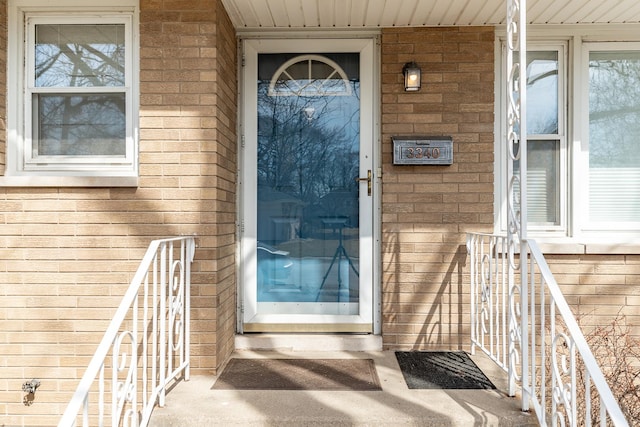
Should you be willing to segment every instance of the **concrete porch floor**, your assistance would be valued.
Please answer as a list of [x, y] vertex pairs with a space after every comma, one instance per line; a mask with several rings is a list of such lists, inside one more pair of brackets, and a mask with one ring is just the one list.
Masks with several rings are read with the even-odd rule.
[[410, 390], [406, 385], [393, 351], [294, 351], [290, 349], [273, 350], [237, 350], [232, 357], [241, 358], [370, 358], [374, 360], [383, 391], [263, 391], [211, 390], [217, 377], [200, 375], [192, 376], [190, 381], [179, 383], [168, 392], [165, 407], [155, 409], [150, 425], [154, 427], [199, 426], [408, 426], [533, 426], [538, 425], [533, 415], [521, 412], [518, 399], [507, 397], [506, 392], [506, 375], [490, 360], [483, 355], [471, 356], [474, 361], [492, 381], [499, 390]]

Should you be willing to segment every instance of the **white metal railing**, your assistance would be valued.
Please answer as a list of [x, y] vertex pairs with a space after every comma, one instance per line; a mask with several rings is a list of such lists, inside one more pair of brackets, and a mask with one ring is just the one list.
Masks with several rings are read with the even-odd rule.
[[[528, 239], [528, 274], [523, 281], [515, 272], [521, 262], [518, 255], [509, 250], [507, 237], [469, 232], [467, 239], [467, 248], [470, 255], [471, 287], [471, 329], [472, 353], [478, 347], [508, 373], [509, 379], [509, 394], [514, 396], [518, 386], [523, 395], [523, 409], [532, 406], [541, 425], [589, 426], [593, 424], [623, 426], [628, 424], [579, 326], [535, 241]], [[527, 309], [524, 314], [521, 305], [523, 299], [527, 301]]]
[[[163, 407], [166, 386], [180, 376], [189, 380], [190, 292], [191, 265], [195, 250], [195, 237], [177, 237], [151, 241], [126, 293], [60, 421], [57, 427], [70, 427], [81, 421], [83, 426], [96, 425], [146, 426], [156, 403]], [[88, 405], [95, 400], [96, 405]]]

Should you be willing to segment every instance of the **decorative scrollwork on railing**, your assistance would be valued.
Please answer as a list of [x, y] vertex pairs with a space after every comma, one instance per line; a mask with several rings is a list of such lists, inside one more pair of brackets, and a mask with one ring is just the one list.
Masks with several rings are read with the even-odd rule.
[[[115, 421], [122, 420], [122, 424], [126, 426], [131, 425], [137, 425], [136, 397], [137, 365], [137, 343], [134, 332], [128, 331], [122, 331], [118, 335], [113, 348], [113, 380], [112, 384], [114, 399], [112, 419]], [[126, 346], [130, 346], [128, 354]], [[125, 344], [125, 340], [130, 341]]]
[[[519, 18], [520, 2], [516, 0], [508, 0], [507, 25], [507, 147], [508, 159], [511, 164], [520, 159], [521, 149], [521, 113], [522, 109], [520, 91], [520, 64], [515, 59], [519, 46]], [[519, 184], [519, 178], [513, 174], [513, 167], [508, 168], [510, 176], [508, 182], [508, 202], [507, 223], [510, 239], [520, 235], [521, 227], [520, 221], [521, 217], [519, 209], [516, 209], [516, 189]], [[516, 257], [509, 257], [513, 261]]]
[[[180, 378], [188, 379], [190, 374], [189, 331], [189, 302], [191, 278], [190, 266], [194, 259], [195, 238], [186, 236], [152, 241], [149, 246], [119, 307], [59, 423], [59, 427], [70, 427], [76, 425], [76, 418], [95, 416], [98, 425], [141, 426], [147, 425], [155, 404], [163, 405], [168, 384]], [[98, 404], [95, 409], [90, 409], [90, 400], [93, 384], [97, 385]], [[105, 363], [111, 357], [111, 363]], [[111, 416], [111, 423], [106, 421]]]
[[574, 409], [575, 397], [575, 350], [573, 340], [566, 333], [559, 332], [553, 337], [551, 346], [552, 378], [552, 420], [555, 426], [558, 422], [561, 426], [570, 425], [575, 425], [576, 414]]
[[522, 331], [522, 316], [520, 308], [520, 296], [521, 290], [520, 286], [514, 285], [510, 287], [509, 294], [509, 354], [510, 368], [509, 373], [510, 377], [510, 381], [520, 382], [522, 378], [521, 371], [522, 370], [521, 357], [522, 347], [521, 349]]
[[472, 257], [471, 273], [472, 277], [472, 344], [480, 348], [506, 371], [508, 348], [507, 341], [503, 339], [502, 332], [508, 329], [508, 317], [506, 308], [508, 297], [506, 274], [507, 268], [506, 237], [479, 235], [470, 235], [467, 241], [468, 250]]
[[492, 267], [493, 261], [490, 255], [491, 249], [488, 254], [484, 254], [482, 258], [481, 265], [480, 302], [480, 311], [481, 339], [484, 343], [486, 335], [490, 334], [491, 330], [489, 323], [491, 319], [492, 300], [492, 275], [493, 269]]
[[173, 352], [178, 352], [182, 350], [184, 346], [184, 342], [183, 338], [184, 332], [184, 315], [185, 309], [184, 286], [184, 265], [182, 261], [177, 260], [172, 263], [170, 277], [172, 277], [172, 298], [170, 306], [169, 321], [169, 326], [172, 330], [172, 335], [173, 339], [171, 344]]

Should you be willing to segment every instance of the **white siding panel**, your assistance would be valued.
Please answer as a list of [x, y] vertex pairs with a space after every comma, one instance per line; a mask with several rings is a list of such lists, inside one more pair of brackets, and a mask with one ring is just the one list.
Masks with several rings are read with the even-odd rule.
[[493, 23], [501, 23], [501, 24], [506, 22], [506, 6], [500, 2], [486, 2], [483, 6], [476, 18], [474, 25], [489, 25]]
[[564, 6], [564, 3], [557, 1], [551, 1], [544, 10], [541, 11], [537, 16], [533, 16], [528, 18], [530, 22], [534, 18], [537, 22], [546, 23], [552, 23], [553, 19]]
[[260, 23], [251, 2], [231, 0], [225, 0], [224, 4], [227, 11], [231, 11], [230, 16], [236, 27], [246, 27], [255, 28], [260, 26]]
[[305, 21], [303, 12], [302, 7], [302, 3], [298, 0], [284, 0], [286, 11], [290, 25], [293, 27], [301, 28], [305, 26]]
[[396, 2], [389, 1], [385, 1], [380, 18], [379, 17], [380, 26], [387, 27], [397, 26], [397, 19], [400, 9], [406, 5], [407, 1], [394, 1]]
[[[222, 0], [236, 28], [312, 28], [316, 27], [331, 28], [368, 28], [437, 25], [495, 25], [504, 24], [506, 19], [506, 0], [304, 0]], [[640, 23], [640, 0], [528, 0], [528, 22], [535, 24], [590, 23]]]
[[335, 26], [335, 0], [324, 0], [318, 3], [319, 26], [323, 27], [328, 28]]
[[[601, 0], [589, 0], [582, 4], [568, 5], [559, 12], [556, 19], [563, 23], [575, 23], [584, 22], [585, 17], [591, 13], [595, 9], [603, 5]], [[610, 4], [609, 7], [610, 8], [612, 4]]]
[[626, 7], [623, 0], [619, 0], [614, 4], [607, 2], [598, 2], [597, 7], [592, 10], [582, 18], [580, 22], [592, 23], [595, 22], [602, 22], [603, 17], [609, 14], [622, 6], [622, 7]]
[[320, 27], [320, 22], [318, 14], [318, 2], [315, 0], [299, 0], [302, 6], [304, 21], [303, 26], [308, 27]]
[[394, 26], [406, 26], [407, 24], [412, 22], [414, 14], [415, 14], [417, 6], [419, 2], [418, 0], [405, 0], [402, 5], [398, 10], [397, 16], [396, 18], [396, 22], [394, 22]]
[[471, 22], [478, 22], [477, 19], [481, 12], [489, 3], [468, 0], [467, 2], [461, 10], [459, 10], [455, 20], [460, 25], [467, 25]]
[[582, 15], [582, 10], [585, 9], [590, 8], [589, 1], [583, 2], [566, 3], [552, 18], [548, 19], [551, 22], [563, 24], [574, 24], [579, 21], [576, 14]]
[[461, 12], [466, 6], [470, 0], [454, 0], [450, 2], [445, 14], [440, 19], [439, 25], [449, 25], [446, 23], [451, 22], [455, 25], [469, 25], [467, 24], [460, 24], [457, 20]]
[[[602, 22], [629, 23], [636, 22], [640, 22], [640, 3], [636, 0], [626, 0], [618, 6], [614, 8], [605, 15]], [[605, 18], [608, 21], [604, 21]]]
[[415, 10], [414, 15], [409, 22], [409, 25], [422, 26], [426, 25], [426, 23], [434, 7], [434, 3], [427, 2], [423, 1], [419, 1]]
[[289, 22], [292, 27], [304, 27], [308, 26], [306, 21], [304, 18], [304, 13], [302, 10], [302, 3], [298, 0], [285, 0], [285, 4], [287, 8], [287, 13], [289, 16]]
[[365, 19], [367, 11], [368, 4], [368, 0], [352, 0], [351, 5], [350, 18], [349, 16], [350, 23], [349, 25], [353, 27], [365, 27]]
[[365, 26], [370, 27], [380, 27], [380, 18], [383, 12], [385, 4], [385, 0], [369, 0], [367, 9], [365, 17]]
[[260, 27], [265, 28], [275, 27], [275, 23], [271, 15], [271, 12], [268, 3], [270, 2], [267, 0], [253, 0], [251, 3], [253, 6]]
[[[528, 22], [533, 23], [540, 23], [540, 17], [549, 7], [555, 3], [558, 3], [558, 8], [561, 2], [554, 2], [554, 0], [537, 0], [528, 3], [527, 16]], [[505, 22], [506, 20], [506, 12], [505, 13]], [[504, 9], [506, 10], [506, 5]]]
[[350, 23], [351, 0], [342, 0], [335, 3], [335, 11], [334, 18], [335, 26], [343, 28], [348, 27]]
[[440, 1], [435, 4], [434, 8], [431, 13], [426, 24], [429, 25], [446, 25], [445, 17], [447, 16], [449, 12], [452, 8], [455, 3], [452, 1]]
[[287, 13], [287, 9], [285, 5], [284, 0], [270, 0], [269, 4], [269, 8], [276, 27], [283, 27], [285, 28], [291, 26], [291, 22], [289, 18], [289, 14]]

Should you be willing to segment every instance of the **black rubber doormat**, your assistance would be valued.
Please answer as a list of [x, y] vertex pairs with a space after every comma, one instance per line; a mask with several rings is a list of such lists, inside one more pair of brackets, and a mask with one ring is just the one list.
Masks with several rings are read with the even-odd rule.
[[465, 352], [417, 352], [399, 352], [395, 353], [406, 383], [409, 389], [492, 389], [496, 388]]
[[260, 390], [316, 390], [339, 391], [346, 390], [367, 391], [382, 390], [373, 359], [245, 359], [235, 358], [230, 361], [214, 384], [213, 389]]

